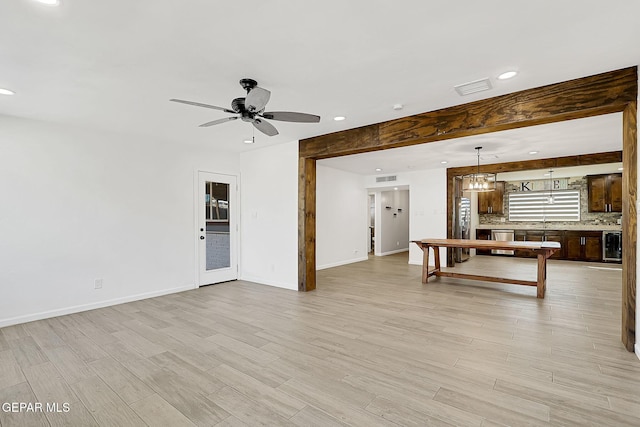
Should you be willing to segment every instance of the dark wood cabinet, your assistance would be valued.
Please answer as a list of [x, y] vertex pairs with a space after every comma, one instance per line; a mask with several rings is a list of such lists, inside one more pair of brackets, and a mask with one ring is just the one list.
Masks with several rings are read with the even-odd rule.
[[[491, 240], [491, 230], [489, 229], [477, 229], [476, 232], [476, 239], [479, 240]], [[491, 250], [476, 249], [476, 254], [479, 255], [491, 255]]]
[[[565, 252], [564, 248], [565, 244], [563, 231], [551, 230], [515, 230], [515, 241], [531, 241], [535, 242], [546, 241], [553, 241], [561, 244], [561, 249], [553, 254], [550, 258], [557, 259], [565, 259]], [[537, 257], [537, 254], [531, 250], [515, 250], [515, 256], [520, 257]]]
[[[514, 240], [517, 241], [526, 241], [527, 239], [527, 231], [525, 230], [515, 230], [514, 233]], [[527, 257], [531, 256], [532, 252], [533, 251], [522, 249], [518, 249], [514, 251], [514, 255], [517, 257]]]
[[550, 258], [553, 259], [565, 259], [565, 237], [563, 231], [557, 231], [545, 231], [544, 236], [544, 241], [557, 242], [561, 244], [561, 249], [555, 252]]
[[[560, 243], [561, 249], [555, 252], [551, 257], [553, 259], [561, 259], [583, 261], [601, 262], [603, 245], [602, 236], [602, 231], [575, 231], [553, 230], [514, 230], [514, 241], [521, 241], [538, 242], [547, 241]], [[491, 229], [476, 229], [476, 239], [481, 240], [491, 240]], [[535, 251], [522, 249], [514, 251], [514, 256], [519, 257], [534, 258], [538, 256]], [[477, 249], [476, 253], [479, 255], [491, 255], [491, 250], [485, 250]]]
[[504, 200], [505, 182], [501, 181], [497, 181], [496, 186], [494, 191], [478, 193], [478, 214], [504, 214]]
[[564, 231], [565, 245], [565, 259], [584, 261], [602, 261], [602, 232], [598, 231]]
[[591, 175], [587, 176], [588, 192], [588, 206], [589, 212], [622, 212], [622, 174], [609, 174], [605, 175]]

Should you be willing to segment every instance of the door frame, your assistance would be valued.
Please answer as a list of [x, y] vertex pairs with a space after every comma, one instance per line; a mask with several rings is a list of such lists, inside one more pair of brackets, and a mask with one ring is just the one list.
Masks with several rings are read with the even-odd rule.
[[627, 350], [633, 353], [635, 344], [637, 229], [638, 152], [637, 139], [638, 66], [622, 69], [521, 91], [384, 122], [300, 140], [299, 145], [298, 242], [298, 291], [313, 291], [316, 287], [315, 243], [316, 185], [316, 160], [413, 145], [449, 139], [608, 114], [622, 111], [623, 159], [623, 192], [626, 196], [623, 201], [623, 262], [621, 339]]
[[[236, 272], [235, 277], [215, 283], [219, 283], [232, 280], [237, 280], [240, 275], [240, 259], [239, 255], [240, 235], [240, 204], [239, 175], [234, 174], [213, 172], [207, 170], [197, 169], [194, 172], [194, 200], [193, 204], [194, 208], [193, 226], [194, 250], [195, 263], [194, 268], [194, 288], [208, 285], [213, 283], [202, 283], [200, 257], [201, 246], [200, 231], [200, 210], [202, 207], [200, 204], [200, 174], [202, 173], [217, 176], [223, 178], [230, 178], [235, 180], [235, 189], [230, 185], [229, 197], [235, 197], [235, 203], [230, 204], [229, 214], [230, 224], [230, 236], [231, 264], [230, 268], [234, 268], [234, 260]], [[237, 207], [233, 208], [234, 204]]]

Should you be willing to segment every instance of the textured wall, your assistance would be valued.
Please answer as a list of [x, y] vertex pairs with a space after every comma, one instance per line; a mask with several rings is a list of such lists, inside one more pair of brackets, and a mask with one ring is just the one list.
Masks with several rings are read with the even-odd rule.
[[[581, 219], [579, 222], [573, 221], [563, 222], [565, 221], [547, 221], [547, 226], [551, 225], [560, 228], [564, 225], [576, 226], [577, 225], [593, 225], [597, 224], [604, 225], [616, 225], [619, 218], [621, 218], [621, 213], [588, 213], [588, 196], [587, 179], [585, 175], [584, 177], [575, 177], [569, 178], [567, 190], [579, 190], [581, 202]], [[508, 193], [517, 192], [519, 187], [520, 181], [515, 182], [507, 182], [505, 187], [504, 208], [504, 215], [490, 214], [486, 214], [480, 215], [480, 224], [524, 224], [533, 226], [539, 224], [542, 228], [543, 222], [517, 221], [509, 221]], [[501, 219], [505, 219], [504, 223]]]

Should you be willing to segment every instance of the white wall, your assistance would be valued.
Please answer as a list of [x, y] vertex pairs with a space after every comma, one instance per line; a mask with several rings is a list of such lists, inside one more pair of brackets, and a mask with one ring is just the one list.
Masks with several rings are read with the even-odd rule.
[[[239, 174], [238, 156], [217, 151], [214, 142], [206, 146], [170, 144], [144, 138], [91, 131], [29, 120], [0, 116], [0, 326], [128, 301], [193, 288], [195, 283], [194, 171], [198, 169], [227, 174]], [[103, 278], [103, 289], [95, 290], [93, 281], [98, 278]]]
[[[410, 198], [409, 240], [420, 240], [426, 238], [446, 238], [447, 226], [446, 199], [446, 169], [436, 169], [394, 174], [398, 178], [392, 185], [400, 187], [408, 186]], [[422, 265], [422, 251], [414, 244], [409, 244], [409, 264]], [[389, 182], [375, 183], [375, 175], [365, 177], [365, 185], [371, 190], [389, 186]], [[446, 249], [441, 247], [441, 259], [443, 263], [446, 258]], [[434, 258], [432, 253], [430, 259], [430, 265], [434, 264]]]
[[378, 193], [380, 202], [380, 226], [376, 231], [379, 235], [379, 250], [376, 250], [376, 254], [385, 255], [404, 251], [409, 248], [409, 219], [410, 215], [409, 190], [391, 190]]
[[[420, 240], [426, 238], [447, 238], [446, 179], [446, 169], [431, 170], [418, 171], [407, 174], [407, 179], [410, 183], [410, 204], [411, 208], [410, 229], [410, 240]], [[410, 247], [409, 264], [422, 265], [422, 251], [413, 243]], [[446, 248], [441, 248], [440, 259], [444, 263], [446, 259]], [[434, 265], [434, 258], [431, 252], [429, 265]]]
[[298, 141], [245, 152], [240, 155], [241, 179], [241, 279], [289, 289], [298, 289], [298, 242], [297, 238], [298, 228], [297, 210], [298, 196]]
[[369, 220], [368, 195], [364, 185], [364, 180], [363, 176], [335, 169], [317, 164], [316, 191], [316, 265], [318, 270], [361, 261], [367, 260], [367, 245]]

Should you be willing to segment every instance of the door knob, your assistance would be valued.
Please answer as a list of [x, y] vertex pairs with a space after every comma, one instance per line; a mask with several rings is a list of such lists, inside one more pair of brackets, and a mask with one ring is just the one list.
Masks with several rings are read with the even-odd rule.
[[200, 239], [203, 240], [205, 239], [205, 236], [200, 236]]

